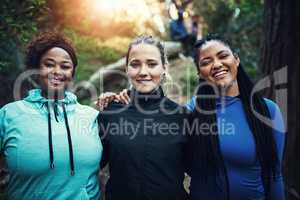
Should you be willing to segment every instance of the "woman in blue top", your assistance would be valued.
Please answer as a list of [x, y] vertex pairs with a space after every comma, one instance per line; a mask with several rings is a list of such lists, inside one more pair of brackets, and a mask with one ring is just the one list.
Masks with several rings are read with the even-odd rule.
[[[284, 136], [285, 130], [281, 114], [277, 105], [270, 100], [262, 98], [257, 92], [251, 96], [253, 89], [253, 84], [241, 66], [239, 58], [232, 50], [227, 42], [217, 35], [209, 35], [196, 43], [197, 50], [195, 61], [200, 78], [199, 88], [196, 96], [186, 104], [187, 109], [191, 111], [191, 124], [189, 130], [191, 135], [186, 156], [189, 161], [189, 171], [191, 178], [190, 194], [192, 200], [217, 200], [221, 199], [244, 200], [265, 199], [284, 200], [283, 181], [281, 171], [284, 143]], [[105, 95], [99, 99], [99, 104], [104, 106], [113, 99], [125, 102], [129, 101], [124, 91], [119, 95]]]
[[186, 106], [192, 111], [192, 122], [198, 125], [191, 133], [189, 149], [191, 177], [191, 199], [232, 199], [236, 200], [255, 199], [265, 199], [280, 200], [284, 199], [284, 192], [281, 171], [281, 164], [284, 146], [284, 127], [282, 117], [278, 107], [275, 103], [253, 92], [254, 85], [242, 68], [239, 58], [224, 39], [216, 35], [209, 35], [196, 43], [197, 52], [195, 60], [200, 77], [200, 82], [197, 94]]
[[71, 199], [99, 199], [99, 189], [98, 178], [99, 165], [102, 153], [102, 146], [98, 134], [97, 111], [89, 107], [78, 103], [75, 95], [66, 90], [73, 78], [77, 61], [75, 50], [67, 39], [57, 33], [44, 33], [37, 37], [29, 44], [26, 54], [26, 65], [29, 69], [38, 70], [40, 89], [34, 89], [30, 91], [28, 96], [22, 100], [13, 102], [6, 105], [0, 110], [0, 148], [6, 161], [10, 176], [7, 188], [7, 199], [39, 200], [56, 199], [60, 200]]

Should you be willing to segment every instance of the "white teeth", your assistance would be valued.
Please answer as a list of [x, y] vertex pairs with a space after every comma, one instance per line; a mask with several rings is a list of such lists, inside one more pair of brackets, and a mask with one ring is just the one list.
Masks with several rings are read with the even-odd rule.
[[48, 79], [52, 80], [63, 81], [63, 78], [59, 77], [51, 77]]
[[61, 79], [53, 78], [49, 80], [51, 81], [50, 82], [54, 84], [61, 84], [63, 81]]
[[138, 82], [148, 82], [152, 80], [150, 80], [138, 80]]
[[150, 82], [149, 80], [143, 80], [138, 82], [146, 84]]
[[219, 78], [218, 77], [223, 75], [227, 73], [227, 70], [223, 70], [223, 71], [218, 72], [213, 75], [215, 78]]

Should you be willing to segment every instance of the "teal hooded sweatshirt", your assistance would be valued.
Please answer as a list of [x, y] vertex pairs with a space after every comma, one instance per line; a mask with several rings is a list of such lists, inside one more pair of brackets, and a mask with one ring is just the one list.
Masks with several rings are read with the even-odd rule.
[[41, 94], [41, 90], [36, 89], [30, 91], [28, 96], [22, 100], [7, 104], [0, 111], [0, 148], [6, 161], [10, 176], [7, 188], [7, 195], [8, 199], [43, 200], [53, 199], [58, 200], [74, 200], [99, 199], [100, 193], [98, 180], [99, 164], [102, 154], [102, 145], [98, 133], [98, 128], [97, 119], [98, 111], [90, 107], [79, 104], [74, 94], [66, 91], [64, 99], [55, 101], [51, 99], [44, 98]]

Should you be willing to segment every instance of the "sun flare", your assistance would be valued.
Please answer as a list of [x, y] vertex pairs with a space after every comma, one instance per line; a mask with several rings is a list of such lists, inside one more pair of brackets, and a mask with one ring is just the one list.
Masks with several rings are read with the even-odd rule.
[[91, 11], [90, 14], [100, 19], [113, 19], [116, 21], [120, 21], [124, 20], [125, 21], [135, 20], [139, 19], [140, 20], [145, 20], [151, 18], [151, 14], [149, 11], [147, 4], [142, 0], [87, 0], [89, 3]]

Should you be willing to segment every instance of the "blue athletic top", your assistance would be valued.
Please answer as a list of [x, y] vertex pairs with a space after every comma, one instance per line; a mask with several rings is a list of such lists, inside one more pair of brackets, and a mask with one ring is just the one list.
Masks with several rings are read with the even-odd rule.
[[[228, 176], [230, 199], [235, 200], [253, 200], [264, 199], [264, 192], [263, 183], [261, 177], [261, 168], [255, 150], [255, 142], [247, 121], [240, 98], [236, 97], [225, 97], [217, 100], [217, 123], [221, 150], [224, 160]], [[274, 134], [280, 165], [277, 175], [271, 181], [271, 200], [283, 200], [284, 199], [283, 179], [281, 173], [281, 163], [283, 154], [285, 135], [284, 125], [281, 113], [277, 105], [273, 102], [271, 100], [265, 99], [270, 112], [274, 130]], [[192, 179], [190, 188], [191, 200], [205, 200], [222, 199], [218, 196], [220, 194], [215, 187], [211, 187], [207, 184], [203, 185], [203, 183], [196, 178], [201, 173], [194, 171], [191, 175]], [[186, 105], [189, 111], [193, 111], [196, 104], [196, 99], [194, 96]]]

